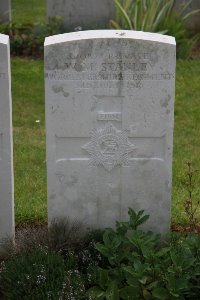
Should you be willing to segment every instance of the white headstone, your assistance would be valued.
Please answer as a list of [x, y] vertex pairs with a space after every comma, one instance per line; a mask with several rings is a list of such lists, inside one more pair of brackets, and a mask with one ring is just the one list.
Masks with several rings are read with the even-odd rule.
[[151, 216], [146, 227], [158, 232], [165, 232], [169, 230], [170, 222], [173, 131], [176, 51], [175, 38], [158, 34], [129, 31], [100, 30], [72, 33], [50, 37], [45, 40], [46, 112], [47, 146], [48, 186], [48, 207], [49, 221], [55, 218], [68, 216], [74, 219], [82, 221], [89, 227], [102, 227], [113, 226], [116, 220], [127, 220], [128, 206], [136, 210], [143, 209]]
[[0, 34], [0, 245], [8, 240], [14, 238], [14, 207], [13, 184], [13, 154], [12, 131], [12, 115], [11, 92], [10, 63], [10, 56], [9, 37], [5, 35]]
[[0, 23], [9, 22], [11, 19], [11, 1], [9, 0], [0, 0]]
[[84, 28], [90, 26], [95, 26], [95, 28], [103, 26], [108, 26], [109, 21], [114, 17], [115, 13], [115, 5], [113, 0], [55, 0], [48, 0], [47, 5], [48, 17], [52, 17], [59, 16], [63, 17], [63, 19], [66, 29], [70, 29], [73, 30], [78, 27]]

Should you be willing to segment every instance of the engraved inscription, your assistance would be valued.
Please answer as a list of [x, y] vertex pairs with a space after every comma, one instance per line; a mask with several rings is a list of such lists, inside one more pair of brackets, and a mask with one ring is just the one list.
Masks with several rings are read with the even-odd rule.
[[75, 61], [68, 61], [64, 63], [64, 67], [67, 71], [69, 69], [77, 71], [96, 71], [100, 70], [104, 72], [114, 72], [127, 71], [127, 70], [136, 72], [139, 71], [147, 71], [147, 63], [145, 62], [132, 62], [128, 61], [126, 62], [122, 61], [108, 62], [102, 63], [98, 65], [98, 63], [92, 62], [85, 63], [81, 62], [82, 63], [78, 63]]
[[76, 73], [72, 73], [60, 70], [56, 70], [54, 71], [49, 71], [45, 73], [45, 78], [49, 80], [58, 80], [56, 81], [63, 80], [69, 80], [76, 81], [80, 80], [91, 81], [96, 80], [94, 81], [103, 80], [109, 80], [113, 81], [124, 80], [128, 81], [131, 80], [135, 81], [140, 80], [145, 81], [170, 80], [175, 78], [175, 74], [169, 73], [170, 72], [160, 73], [137, 73], [131, 72], [133, 73], [112, 72], [101, 72], [97, 73], [93, 72], [87, 73], [88, 72]]
[[[129, 60], [137, 60], [135, 61], [142, 60], [151, 60], [152, 54], [149, 50], [149, 52], [138, 51], [126, 52], [122, 53], [118, 52], [118, 53], [109, 52], [109, 49], [108, 52], [108, 59], [120, 60], [124, 59]], [[75, 54], [74, 51], [72, 52], [66, 53], [66, 58], [65, 56], [66, 61], [76, 60], [95, 59], [96, 59], [96, 56], [95, 56], [88, 52], [89, 53], [81, 53]], [[122, 45], [122, 47], [125, 42], [125, 47], [126, 51], [127, 49], [126, 41], [123, 40], [122, 43], [121, 43], [119, 39], [116, 46], [119, 46], [119, 44], [123, 44]], [[131, 51], [132, 49], [132, 44], [131, 46]], [[102, 43], [104, 43], [103, 40]], [[114, 42], [113, 40], [112, 43]]]
[[128, 154], [136, 149], [135, 145], [131, 144], [128, 139], [126, 133], [115, 128], [112, 123], [108, 123], [104, 128], [97, 129], [92, 132], [91, 141], [82, 147], [82, 149], [86, 150], [91, 156], [89, 163], [89, 165], [94, 166], [102, 165], [109, 173], [115, 166], [119, 165], [124, 166], [124, 165], [129, 166], [129, 161]]
[[105, 72], [114, 71], [112, 72], [128, 71], [126, 70], [133, 71], [147, 71], [147, 63], [138, 63], [127, 61], [128, 62], [118, 61], [116, 62], [112, 62], [102, 63], [101, 68], [102, 66], [102, 71]]
[[65, 178], [65, 175], [60, 173], [57, 173], [56, 175], [58, 179], [58, 180], [61, 184], [64, 180]]
[[121, 112], [106, 112], [100, 111], [99, 113], [98, 111], [97, 119], [100, 121], [116, 121], [120, 122], [121, 120]]

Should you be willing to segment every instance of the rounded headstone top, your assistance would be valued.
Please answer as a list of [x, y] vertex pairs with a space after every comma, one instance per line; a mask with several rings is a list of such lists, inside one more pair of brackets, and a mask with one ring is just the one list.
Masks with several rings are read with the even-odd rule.
[[0, 43], [3, 44], [8, 44], [9, 42], [9, 36], [8, 35], [0, 34]]
[[46, 38], [45, 41], [45, 46], [67, 42], [82, 40], [93, 39], [104, 39], [114, 38], [127, 39], [144, 40], [149, 41], [169, 44], [176, 45], [176, 42], [174, 37], [169, 36], [156, 33], [152, 33], [140, 31], [124, 30], [92, 30], [88, 31], [82, 31], [62, 34], [51, 36]]

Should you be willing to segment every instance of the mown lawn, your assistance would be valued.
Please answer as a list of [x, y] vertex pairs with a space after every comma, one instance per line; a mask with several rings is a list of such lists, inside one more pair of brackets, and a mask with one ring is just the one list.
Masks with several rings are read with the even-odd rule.
[[12, 10], [12, 20], [17, 23], [31, 23], [42, 22], [46, 21], [47, 17], [46, 8], [46, 0], [11, 0]]
[[[31, 60], [16, 58], [12, 58], [12, 82], [13, 104], [14, 145], [15, 186], [15, 199], [16, 219], [17, 223], [30, 222], [43, 222], [47, 220], [46, 185], [45, 144], [44, 92], [43, 65], [43, 61], [39, 60]], [[173, 166], [173, 186], [172, 219], [173, 223], [185, 222], [186, 219], [183, 207], [183, 203], [187, 196], [183, 183], [186, 171], [185, 162], [189, 160], [193, 161], [194, 167], [200, 169], [200, 88], [199, 84], [200, 80], [200, 60], [193, 61], [177, 61], [177, 68], [176, 96], [175, 111], [174, 157]], [[196, 200], [200, 199], [200, 175], [197, 176], [196, 189], [194, 195]]]
[[[172, 218], [173, 222], [180, 222], [184, 221], [183, 205], [183, 201], [187, 199], [187, 196], [184, 183], [186, 170], [185, 162], [190, 160], [193, 162], [194, 168], [199, 170], [195, 177], [196, 180], [194, 194], [194, 198], [196, 201], [200, 200], [200, 83], [200, 60], [195, 60], [193, 61], [178, 61], [177, 64], [176, 98], [175, 107], [175, 121], [174, 144], [173, 178], [173, 190], [172, 213]], [[200, 220], [200, 212], [199, 214], [199, 222]]]
[[[45, 153], [44, 111], [44, 90], [43, 67], [43, 62], [41, 61], [28, 60], [15, 58], [16, 59], [12, 59], [12, 84], [13, 106], [14, 145], [14, 162], [15, 184], [15, 200], [16, 220], [18, 224], [26, 221], [42, 221], [46, 220], [47, 211], [46, 210], [46, 176]], [[39, 123], [35, 122], [39, 119]]]

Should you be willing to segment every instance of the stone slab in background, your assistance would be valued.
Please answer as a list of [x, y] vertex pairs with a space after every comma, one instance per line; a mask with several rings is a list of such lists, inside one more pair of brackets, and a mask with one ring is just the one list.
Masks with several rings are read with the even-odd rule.
[[0, 34], [0, 245], [10, 239], [14, 239], [14, 199], [13, 176], [13, 153], [12, 130], [12, 115], [11, 92], [11, 86], [10, 63], [10, 56], [9, 37], [5, 35]]
[[116, 220], [127, 220], [128, 206], [137, 210], [144, 209], [151, 216], [146, 228], [163, 233], [168, 231], [170, 227], [170, 216], [174, 107], [176, 50], [174, 38], [157, 34], [129, 31], [100, 30], [73, 33], [49, 37], [45, 42], [45, 65], [47, 152], [48, 187], [48, 208], [49, 222], [56, 218], [69, 216], [72, 220], [79, 220], [89, 227], [103, 227], [114, 226]]
[[94, 28], [99, 28], [108, 25], [110, 19], [112, 19], [115, 13], [115, 6], [113, 0], [54, 0], [47, 0], [47, 9], [48, 17], [52, 17], [59, 16], [63, 17], [63, 19], [66, 29], [74, 30], [75, 28], [80, 27], [84, 29], [91, 25]]
[[11, 0], [0, 0], [0, 23], [2, 23], [9, 22], [11, 19]]
[[[200, 30], [200, 12], [196, 13], [198, 14], [193, 15], [189, 18], [186, 21], [186, 27], [191, 30], [195, 32], [199, 32]], [[193, 0], [188, 6], [186, 10], [186, 13], [190, 13], [191, 11], [200, 9], [200, 0]], [[188, 0], [176, 0], [176, 7], [177, 11], [187, 3], [188, 3]]]

